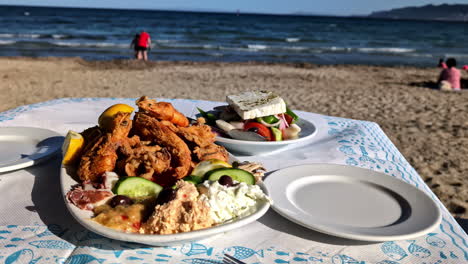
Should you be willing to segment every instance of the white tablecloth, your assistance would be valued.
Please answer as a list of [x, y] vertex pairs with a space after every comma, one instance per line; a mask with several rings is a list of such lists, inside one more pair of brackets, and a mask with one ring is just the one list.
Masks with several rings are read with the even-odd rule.
[[[307, 143], [286, 151], [270, 155], [251, 157], [236, 157], [242, 160], [261, 161], [270, 171], [294, 165], [312, 163], [327, 163], [346, 164], [384, 172], [416, 186], [425, 192], [438, 203], [443, 213], [443, 220], [439, 227], [431, 233], [413, 240], [378, 243], [368, 243], [331, 237], [292, 223], [271, 210], [256, 222], [239, 229], [201, 241], [168, 247], [153, 247], [107, 239], [86, 230], [74, 220], [65, 207], [59, 185], [60, 156], [56, 157], [42, 164], [21, 170], [0, 174], [0, 263], [38, 263], [105, 263], [221, 263], [224, 251], [248, 263], [280, 263], [385, 264], [403, 264], [468, 263], [468, 237], [442, 204], [381, 130], [376, 123], [325, 116], [311, 113], [299, 112], [301, 116], [313, 122], [318, 128], [318, 133], [314, 139]], [[50, 129], [65, 135], [69, 129], [80, 131], [97, 123], [97, 118], [104, 109], [115, 103], [126, 103], [132, 105], [135, 99], [109, 98], [84, 98], [74, 99], [66, 98], [17, 108], [0, 114], [0, 126], [30, 126]], [[170, 101], [184, 114], [191, 116], [196, 114], [196, 106], [207, 109], [223, 103], [175, 99]]]

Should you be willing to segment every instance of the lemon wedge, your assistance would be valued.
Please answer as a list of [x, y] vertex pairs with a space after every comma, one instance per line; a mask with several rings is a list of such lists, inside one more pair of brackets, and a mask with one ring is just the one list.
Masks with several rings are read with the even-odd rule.
[[191, 174], [191, 175], [199, 177], [203, 177], [207, 172], [215, 169], [224, 168], [231, 168], [232, 166], [228, 163], [224, 161], [216, 159], [212, 159], [210, 160], [202, 161], [196, 165]]
[[120, 112], [128, 113], [132, 113], [134, 110], [134, 108], [126, 104], [115, 104], [106, 109], [99, 117], [98, 120], [99, 127], [103, 128], [104, 130], [108, 130], [108, 128], [110, 128], [112, 120], [114, 116], [115, 115]]
[[74, 163], [79, 157], [80, 153], [84, 146], [84, 139], [80, 133], [70, 130], [69, 130], [63, 143], [62, 148], [63, 157], [62, 164], [67, 165]]

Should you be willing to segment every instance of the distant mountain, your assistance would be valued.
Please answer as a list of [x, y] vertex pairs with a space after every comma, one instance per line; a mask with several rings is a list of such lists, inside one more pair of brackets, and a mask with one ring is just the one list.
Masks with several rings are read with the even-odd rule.
[[453, 21], [468, 21], [468, 4], [455, 4], [451, 5], [447, 4], [443, 4], [441, 5], [427, 5], [419, 7], [409, 7], [393, 9], [386, 11], [379, 11], [371, 13], [368, 17], [375, 18], [400, 19], [434, 20]]

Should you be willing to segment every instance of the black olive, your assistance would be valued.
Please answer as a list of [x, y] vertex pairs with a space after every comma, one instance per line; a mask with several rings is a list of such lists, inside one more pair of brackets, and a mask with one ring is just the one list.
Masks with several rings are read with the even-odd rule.
[[229, 187], [234, 185], [233, 180], [230, 176], [226, 175], [221, 176], [218, 180], [219, 184]]
[[114, 208], [119, 205], [132, 205], [133, 203], [133, 202], [129, 197], [122, 195], [115, 195], [110, 201], [109, 205]]
[[258, 133], [259, 129], [256, 127], [252, 127], [250, 128], [246, 131], [255, 132], [253, 133]]
[[156, 204], [162, 205], [171, 201], [175, 199], [176, 197], [176, 190], [171, 188], [165, 188], [167, 189], [163, 189], [159, 194], [156, 200]]

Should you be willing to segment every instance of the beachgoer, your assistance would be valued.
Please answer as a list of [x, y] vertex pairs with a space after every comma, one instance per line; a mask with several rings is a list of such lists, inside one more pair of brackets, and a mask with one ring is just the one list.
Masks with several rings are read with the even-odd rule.
[[137, 43], [138, 55], [138, 59], [142, 59], [146, 61], [148, 60], [147, 50], [151, 47], [151, 40], [150, 36], [147, 32], [143, 31], [142, 31], [138, 39]]
[[468, 72], [468, 65], [464, 65], [463, 68], [463, 70], [467, 70]]
[[442, 68], [446, 69], [447, 67], [447, 66], [443, 59], [441, 59], [443, 58], [439, 59], [438, 67], [441, 68]]
[[137, 47], [138, 41], [140, 34], [135, 34], [135, 36], [131, 43], [130, 48], [133, 48], [134, 50], [134, 55], [135, 59], [138, 59], [138, 49]]
[[[460, 85], [460, 80], [461, 76], [460, 72], [456, 67], [456, 61], [454, 58], [450, 58], [446, 60], [447, 68], [442, 70], [442, 71], [437, 82], [439, 86], [442, 90], [454, 90], [461, 90]], [[450, 87], [447, 86], [450, 85]]]

